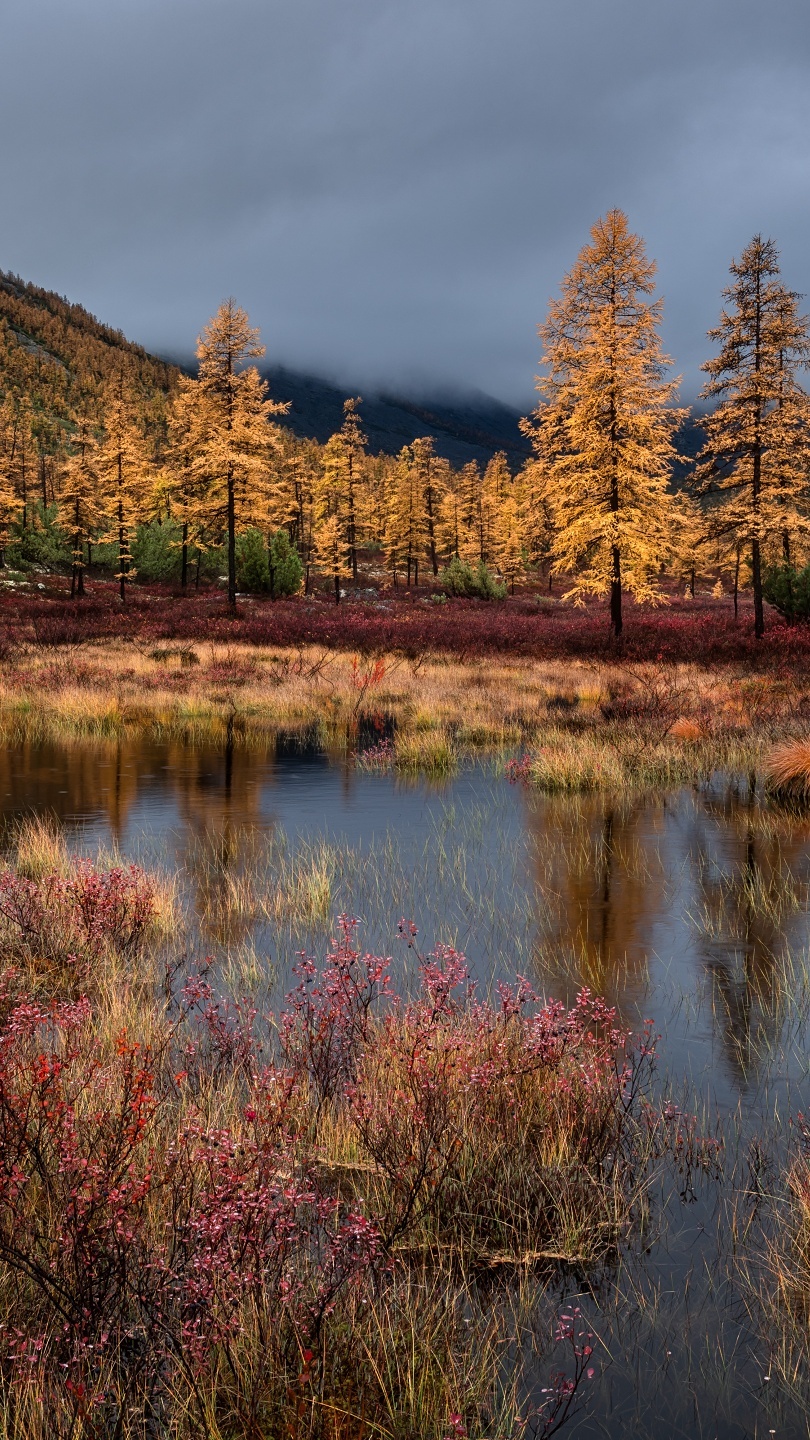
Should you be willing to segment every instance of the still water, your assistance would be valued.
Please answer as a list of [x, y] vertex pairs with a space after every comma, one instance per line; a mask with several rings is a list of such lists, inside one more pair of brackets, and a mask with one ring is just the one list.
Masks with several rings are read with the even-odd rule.
[[633, 1029], [650, 1015], [660, 1033], [658, 1081], [725, 1137], [727, 1178], [659, 1197], [656, 1226], [642, 1249], [599, 1277], [560, 1271], [553, 1302], [576, 1303], [595, 1336], [599, 1368], [569, 1433], [591, 1436], [796, 1436], [810, 1433], [801, 1398], [786, 1396], [770, 1376], [768, 1337], [746, 1306], [734, 1267], [730, 1217], [749, 1183], [753, 1154], [779, 1157], [790, 1137], [790, 1116], [810, 1108], [808, 1073], [810, 820], [768, 807], [752, 779], [716, 776], [699, 788], [640, 798], [544, 797], [508, 783], [493, 765], [472, 766], [440, 785], [375, 773], [283, 737], [268, 747], [193, 748], [142, 741], [118, 745], [19, 746], [0, 757], [0, 809], [6, 828], [31, 812], [58, 816], [74, 849], [86, 854], [108, 851], [175, 874], [188, 926], [180, 942], [191, 954], [212, 955], [228, 988], [284, 994], [297, 951], [323, 954], [340, 911], [359, 916], [362, 948], [391, 955], [406, 984], [408, 960], [396, 933], [401, 917], [417, 924], [421, 949], [448, 942], [465, 952], [482, 991], [499, 978], [529, 977], [538, 991], [570, 999], [583, 984], [606, 997]]

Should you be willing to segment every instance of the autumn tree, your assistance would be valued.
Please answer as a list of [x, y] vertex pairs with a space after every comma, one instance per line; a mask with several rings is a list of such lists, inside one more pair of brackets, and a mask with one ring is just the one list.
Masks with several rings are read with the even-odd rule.
[[350, 520], [346, 480], [345, 453], [340, 433], [333, 434], [323, 448], [313, 483], [313, 559], [316, 568], [332, 579], [336, 604], [341, 599], [341, 584], [353, 576], [350, 539]]
[[722, 293], [726, 302], [719, 325], [708, 333], [719, 345], [719, 353], [702, 367], [708, 376], [701, 395], [718, 403], [702, 422], [706, 440], [695, 470], [694, 488], [715, 515], [718, 529], [749, 552], [754, 599], [755, 635], [759, 638], [764, 634], [763, 551], [768, 542], [778, 537], [789, 560], [791, 534], [807, 531], [810, 506], [807, 469], [810, 464], [810, 429], [807, 397], [797, 377], [810, 352], [807, 319], [799, 315], [798, 296], [786, 289], [780, 280], [779, 253], [774, 243], [757, 234], [730, 268], [733, 281]]
[[107, 539], [118, 547], [118, 579], [121, 600], [126, 601], [126, 584], [132, 577], [133, 566], [131, 544], [138, 521], [143, 519], [150, 476], [150, 458], [133, 391], [134, 374], [131, 368], [122, 363], [106, 388], [103, 413], [105, 434], [96, 459], [112, 523]]
[[665, 377], [669, 363], [660, 343], [661, 300], [653, 300], [655, 265], [646, 256], [641, 238], [631, 233], [624, 213], [614, 209], [597, 222], [540, 330], [545, 371], [536, 386], [544, 399], [526, 426], [536, 450], [542, 494], [553, 521], [553, 567], [571, 574], [571, 597], [609, 594], [613, 635], [623, 632], [622, 599], [624, 588], [641, 600], [658, 599], [657, 574], [672, 542], [668, 483], [675, 454], [671, 436], [684, 414], [671, 406], [678, 383]]
[[506, 473], [508, 477], [505, 488], [500, 496], [493, 520], [491, 542], [491, 560], [514, 594], [515, 581], [522, 575], [525, 567], [525, 556], [521, 476], [512, 478], [507, 469]]
[[512, 478], [505, 453], [499, 451], [490, 460], [485, 468], [480, 491], [479, 534], [479, 559], [489, 566], [497, 562], [498, 534], [503, 506], [512, 493]]
[[33, 410], [28, 395], [15, 391], [7, 395], [0, 410], [0, 477], [9, 499], [10, 506], [5, 506], [7, 513], [14, 511], [14, 519], [20, 521], [24, 529], [28, 527], [31, 492], [36, 482], [36, 453]]
[[427, 531], [425, 501], [425, 475], [432, 456], [432, 442], [427, 442], [431, 449], [427, 449], [424, 441], [417, 440], [411, 445], [404, 446], [397, 456], [393, 471], [386, 525], [386, 548], [388, 564], [392, 571], [395, 587], [399, 571], [404, 571], [408, 589], [412, 582], [418, 587], [420, 561], [424, 552]]
[[98, 443], [89, 420], [80, 417], [72, 442], [71, 452], [64, 465], [59, 502], [60, 521], [71, 538], [72, 557], [71, 598], [84, 595], [85, 546], [89, 544], [109, 517], [99, 473], [98, 458]]
[[9, 397], [0, 410], [0, 568], [5, 568], [5, 551], [11, 537], [12, 526], [25, 514], [25, 507], [18, 490], [17, 482], [21, 444], [21, 418], [19, 405], [15, 404], [14, 397]]
[[201, 527], [207, 524], [225, 535], [227, 549], [228, 601], [233, 608], [236, 602], [236, 530], [263, 525], [270, 458], [275, 438], [269, 417], [287, 412], [289, 405], [268, 399], [268, 388], [255, 367], [245, 363], [264, 354], [258, 331], [250, 326], [247, 314], [230, 298], [224, 301], [197, 341], [198, 377], [187, 386], [194, 413], [192, 424], [196, 466], [207, 482], [198, 504], [197, 519]]

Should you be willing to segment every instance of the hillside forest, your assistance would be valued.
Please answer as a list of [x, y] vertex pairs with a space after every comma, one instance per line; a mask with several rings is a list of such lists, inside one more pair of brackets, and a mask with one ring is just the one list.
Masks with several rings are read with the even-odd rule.
[[794, 619], [810, 601], [810, 401], [800, 379], [810, 353], [810, 331], [797, 294], [783, 284], [775, 243], [756, 235], [732, 265], [718, 324], [709, 334], [698, 457], [680, 453], [686, 418], [660, 337], [664, 303], [655, 297], [655, 267], [621, 210], [597, 221], [539, 329], [542, 346], [538, 408], [521, 423], [533, 453], [518, 469], [503, 454], [454, 468], [424, 436], [392, 455], [369, 453], [359, 396], [345, 400], [343, 426], [324, 443], [294, 435], [255, 364], [265, 352], [243, 309], [227, 299], [200, 334], [195, 376], [152, 356], [68, 301], [9, 274], [0, 275], [0, 566], [69, 572], [73, 596], [82, 596], [87, 566], [109, 567], [124, 603], [133, 580], [168, 581], [187, 589], [216, 578], [227, 583], [230, 604], [243, 589], [281, 595], [322, 589], [336, 600], [366, 583], [408, 588], [426, 584], [446, 593], [495, 598], [528, 583], [550, 585], [557, 576], [573, 601], [606, 596], [614, 635], [623, 630], [622, 596], [658, 604], [668, 588], [710, 582], [720, 591], [752, 587], [756, 635], [764, 633], [764, 599]]

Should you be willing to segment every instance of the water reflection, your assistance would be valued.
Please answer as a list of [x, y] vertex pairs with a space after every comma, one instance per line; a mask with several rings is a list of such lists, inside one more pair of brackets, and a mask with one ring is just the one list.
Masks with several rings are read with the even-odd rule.
[[561, 981], [567, 974], [578, 987], [584, 984], [622, 1009], [645, 993], [649, 982], [648, 964], [653, 932], [665, 898], [665, 880], [659, 848], [663, 827], [664, 803], [619, 803], [613, 798], [590, 795], [574, 797], [528, 797], [527, 822], [535, 844], [537, 888], [545, 903], [541, 967], [549, 979], [555, 971]]
[[[773, 1053], [807, 986], [802, 958], [808, 934], [810, 818], [771, 811], [748, 779], [719, 781], [701, 791], [620, 799], [597, 795], [547, 797], [510, 786], [483, 766], [466, 771], [437, 790], [422, 782], [405, 786], [392, 775], [366, 773], [321, 752], [315, 736], [280, 735], [262, 747], [248, 746], [231, 729], [219, 743], [199, 746], [137, 739], [123, 743], [21, 745], [0, 754], [0, 809], [6, 824], [31, 811], [57, 815], [82, 848], [115, 842], [124, 852], [177, 870], [201, 946], [225, 952], [248, 941], [273, 957], [327, 944], [336, 910], [349, 908], [363, 918], [363, 944], [391, 951], [401, 915], [414, 919], [427, 946], [440, 938], [463, 947], [484, 983], [497, 975], [532, 974], [539, 989], [569, 997], [583, 984], [608, 998], [631, 1026], [649, 1012], [666, 1027], [668, 1048], [677, 1055], [689, 1027], [673, 1013], [684, 994], [707, 1013], [707, 1039], [722, 1046], [710, 1063], [736, 1093], [752, 1084], [765, 1058]], [[312, 874], [290, 873], [290, 855], [309, 846]], [[289, 903], [275, 892], [286, 877], [295, 893]]]

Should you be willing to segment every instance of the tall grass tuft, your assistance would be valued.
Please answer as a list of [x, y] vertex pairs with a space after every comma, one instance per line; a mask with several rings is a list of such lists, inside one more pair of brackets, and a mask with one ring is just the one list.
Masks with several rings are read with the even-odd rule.
[[777, 746], [766, 756], [763, 767], [767, 785], [774, 792], [804, 800], [810, 798], [810, 738], [803, 737], [787, 741]]

